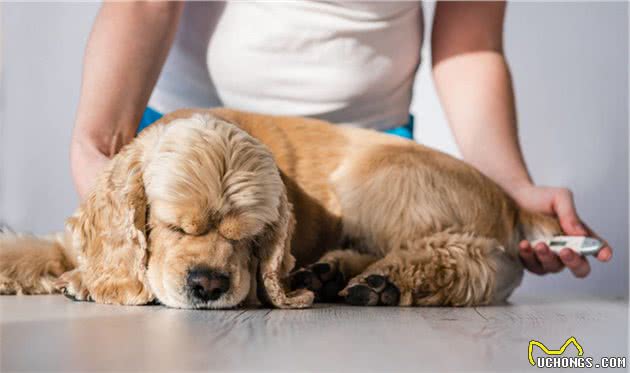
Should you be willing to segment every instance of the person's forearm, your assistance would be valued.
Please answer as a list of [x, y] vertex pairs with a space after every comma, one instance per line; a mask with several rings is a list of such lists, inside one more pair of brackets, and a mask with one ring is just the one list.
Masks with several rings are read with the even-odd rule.
[[83, 77], [80, 100], [77, 112], [71, 147], [71, 163], [75, 185], [81, 197], [85, 196], [96, 176], [108, 158], [117, 153], [121, 147], [133, 139], [143, 112], [167, 55], [175, 33], [183, 3], [160, 3], [132, 2], [130, 3], [104, 3], [96, 19], [85, 51]]
[[510, 75], [503, 53], [503, 22], [506, 6], [504, 2], [437, 2], [435, 12], [431, 42], [432, 50], [433, 75], [437, 91], [448, 120], [464, 159], [501, 185], [505, 189], [512, 194], [520, 187], [531, 183], [518, 143], [514, 98]]
[[518, 141], [515, 108], [510, 73], [502, 53], [486, 50], [460, 54], [441, 60], [434, 66], [433, 73], [437, 90], [457, 143], [464, 159], [494, 180], [511, 194], [522, 186], [532, 184], [525, 165]]
[[[503, 54], [503, 25], [506, 3], [499, 1], [482, 2], [442, 1], [436, 3], [431, 39], [433, 75], [440, 99], [464, 159], [502, 186], [516, 201], [520, 206], [532, 211], [556, 216], [565, 234], [579, 236], [598, 236], [582, 223], [577, 213], [571, 191], [566, 188], [534, 186], [527, 171], [519, 145], [513, 90], [509, 70]], [[519, 254], [523, 263], [530, 271], [540, 274], [558, 272], [566, 265], [577, 278], [587, 276], [590, 267], [584, 258], [566, 249], [557, 256], [543, 244], [532, 247], [530, 242], [524, 241], [519, 243]], [[612, 256], [612, 249], [606, 245], [596, 257], [601, 261], [608, 261]]]

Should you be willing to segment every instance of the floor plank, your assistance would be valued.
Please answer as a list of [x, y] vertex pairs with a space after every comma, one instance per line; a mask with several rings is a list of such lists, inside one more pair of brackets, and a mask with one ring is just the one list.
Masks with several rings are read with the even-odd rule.
[[121, 307], [72, 302], [60, 296], [18, 297], [0, 297], [0, 371], [29, 370], [130, 370], [153, 371], [181, 370], [248, 371], [431, 371], [512, 371], [535, 370], [527, 361], [527, 347], [530, 339], [536, 339], [555, 349], [571, 336], [575, 336], [582, 345], [586, 356], [627, 356], [628, 302], [626, 298], [534, 297], [515, 297], [510, 305], [470, 308], [369, 308], [322, 304], [311, 310], [265, 310], [190, 311], [169, 309], [157, 306], [139, 307]]

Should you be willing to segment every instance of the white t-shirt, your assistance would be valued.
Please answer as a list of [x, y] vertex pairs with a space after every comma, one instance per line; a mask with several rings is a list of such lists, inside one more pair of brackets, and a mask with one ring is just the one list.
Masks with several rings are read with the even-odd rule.
[[302, 1], [290, 2], [258, 1], [254, 2], [208, 3], [187, 3], [176, 39], [149, 106], [163, 113], [182, 107], [205, 107], [221, 105], [260, 113], [319, 117], [334, 122], [380, 129], [390, 128], [407, 123], [414, 79], [419, 64], [422, 38], [422, 10], [419, 2], [340, 2]]

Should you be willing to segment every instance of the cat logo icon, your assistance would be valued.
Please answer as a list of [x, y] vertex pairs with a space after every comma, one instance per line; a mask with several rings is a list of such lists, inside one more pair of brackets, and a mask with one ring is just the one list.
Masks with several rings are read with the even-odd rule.
[[577, 356], [583, 356], [583, 350], [581, 346], [577, 341], [575, 337], [572, 336], [566, 340], [564, 344], [557, 350], [551, 350], [547, 348], [544, 344], [536, 340], [530, 340], [528, 348], [528, 355], [529, 361], [532, 366], [537, 366], [533, 357], [533, 347], [538, 346], [545, 354], [550, 355], [559, 355], [563, 354], [569, 345], [572, 344], [576, 347], [577, 351]]

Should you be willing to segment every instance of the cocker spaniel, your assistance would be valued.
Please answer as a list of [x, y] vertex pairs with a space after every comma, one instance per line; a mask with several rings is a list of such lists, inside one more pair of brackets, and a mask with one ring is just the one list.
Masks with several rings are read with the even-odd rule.
[[314, 119], [260, 115], [225, 109], [181, 110], [168, 115], [144, 131], [111, 160], [88, 197], [67, 222], [65, 232], [46, 237], [1, 233], [0, 238], [0, 294], [40, 294], [61, 291], [72, 298], [113, 304], [138, 305], [157, 301], [168, 306], [182, 308], [227, 308], [260, 302], [282, 308], [304, 308], [316, 301], [343, 301], [355, 305], [444, 305], [457, 306], [482, 305], [506, 299], [522, 279], [523, 269], [518, 256], [518, 242], [551, 236], [561, 232], [556, 219], [523, 210], [495, 183], [460, 160], [407, 140], [368, 130], [336, 126]]

